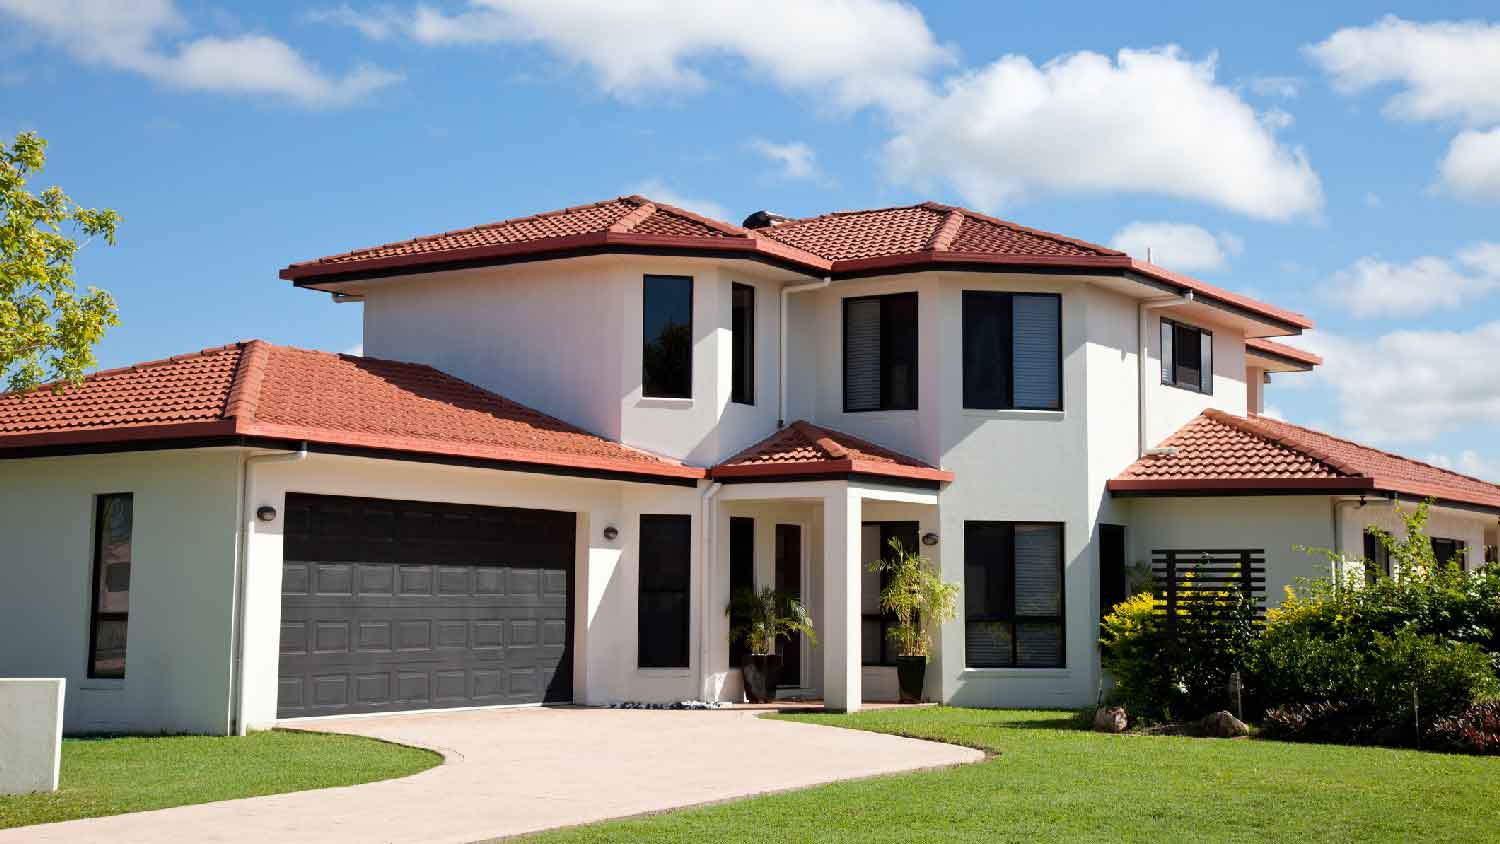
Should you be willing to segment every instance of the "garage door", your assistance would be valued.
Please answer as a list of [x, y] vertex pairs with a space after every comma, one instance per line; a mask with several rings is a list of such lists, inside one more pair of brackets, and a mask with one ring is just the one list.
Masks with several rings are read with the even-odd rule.
[[575, 516], [567, 512], [289, 494], [286, 503], [278, 717], [298, 717], [445, 707], [570, 701], [572, 696], [572, 608]]

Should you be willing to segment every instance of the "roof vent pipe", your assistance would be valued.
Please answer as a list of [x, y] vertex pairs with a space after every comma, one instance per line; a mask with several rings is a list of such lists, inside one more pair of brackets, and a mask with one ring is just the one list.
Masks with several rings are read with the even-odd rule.
[[742, 223], [742, 227], [750, 229], [757, 229], [769, 227], [787, 222], [792, 218], [766, 210], [759, 210], [746, 217]]

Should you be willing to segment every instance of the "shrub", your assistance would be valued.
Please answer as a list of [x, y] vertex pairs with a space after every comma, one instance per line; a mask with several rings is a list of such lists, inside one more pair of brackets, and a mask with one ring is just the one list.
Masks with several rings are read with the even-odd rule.
[[1368, 707], [1356, 706], [1340, 702], [1321, 701], [1316, 703], [1284, 705], [1267, 711], [1262, 727], [1262, 736], [1281, 740], [1344, 744], [1367, 743], [1373, 738], [1375, 721]]
[[1484, 755], [1500, 755], [1500, 701], [1488, 701], [1473, 706], [1461, 713], [1436, 719], [1432, 724], [1427, 735], [1427, 744], [1436, 749]]
[[1495, 698], [1500, 686], [1490, 654], [1474, 644], [1444, 640], [1406, 628], [1391, 636], [1376, 633], [1364, 678], [1363, 697], [1375, 707], [1382, 721], [1391, 725], [1425, 724], [1437, 719], [1461, 714], [1474, 704]]
[[1155, 614], [1155, 600], [1151, 592], [1141, 592], [1116, 605], [1101, 623], [1101, 664], [1116, 682], [1111, 697], [1127, 708], [1132, 717], [1149, 721], [1169, 719], [1173, 683], [1169, 673], [1163, 670], [1160, 650], [1164, 645], [1164, 618]]

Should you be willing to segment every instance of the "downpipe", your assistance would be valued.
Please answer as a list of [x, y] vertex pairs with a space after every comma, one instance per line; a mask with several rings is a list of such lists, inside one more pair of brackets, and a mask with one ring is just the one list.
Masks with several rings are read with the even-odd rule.
[[253, 470], [254, 466], [275, 463], [299, 463], [308, 457], [307, 442], [302, 442], [297, 452], [249, 455], [243, 460], [240, 470], [238, 545], [236, 552], [233, 576], [231, 650], [231, 691], [230, 734], [244, 736], [246, 732], [243, 718], [244, 700], [244, 647], [245, 599], [250, 541], [254, 528], [255, 516], [252, 510]]

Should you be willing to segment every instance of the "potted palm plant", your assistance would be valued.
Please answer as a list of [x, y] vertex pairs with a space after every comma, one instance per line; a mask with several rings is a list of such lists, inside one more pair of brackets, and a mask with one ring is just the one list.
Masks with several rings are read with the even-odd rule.
[[944, 622], [957, 616], [960, 585], [943, 581], [935, 564], [929, 559], [903, 546], [899, 539], [890, 540], [892, 554], [874, 564], [872, 568], [885, 574], [885, 585], [880, 594], [880, 609], [895, 616], [896, 622], [888, 633], [897, 648], [897, 669], [901, 703], [920, 703], [925, 680], [925, 671], [933, 641], [933, 631]]
[[805, 607], [795, 599], [768, 586], [758, 592], [745, 586], [734, 591], [725, 613], [736, 621], [731, 630], [731, 637], [742, 641], [746, 649], [742, 667], [746, 697], [752, 704], [773, 701], [782, 670], [782, 657], [776, 653], [777, 642], [797, 633], [805, 636], [813, 647], [817, 646], [815, 631]]

